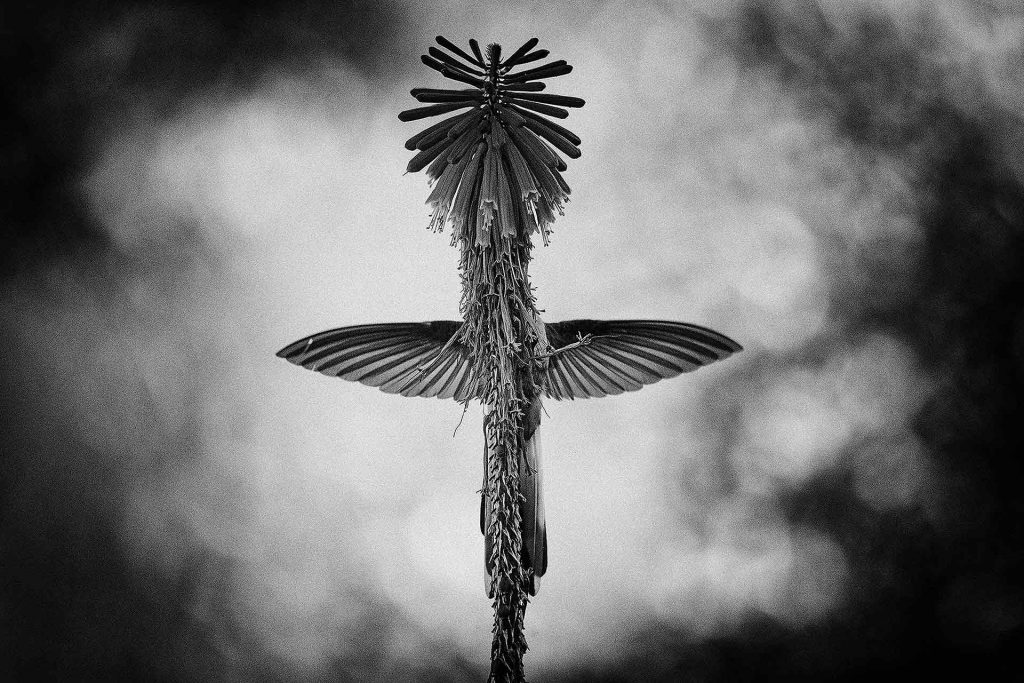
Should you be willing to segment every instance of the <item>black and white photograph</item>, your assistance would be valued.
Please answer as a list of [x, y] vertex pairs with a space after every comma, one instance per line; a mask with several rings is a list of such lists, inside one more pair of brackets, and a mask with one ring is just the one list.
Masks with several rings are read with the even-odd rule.
[[0, 679], [7, 681], [648, 683], [1018, 680], [1024, 643], [1024, 65], [1024, 5], [1009, 0], [351, 1], [152, 2], [30, 2], [0, 10], [3, 109], [0, 286]]

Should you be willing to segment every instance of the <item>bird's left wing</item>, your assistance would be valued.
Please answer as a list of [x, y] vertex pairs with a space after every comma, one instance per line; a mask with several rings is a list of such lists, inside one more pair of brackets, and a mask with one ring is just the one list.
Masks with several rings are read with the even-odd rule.
[[476, 396], [476, 389], [469, 357], [464, 346], [453, 337], [462, 323], [454, 321], [434, 321], [418, 323], [394, 323], [351, 326], [326, 331], [298, 340], [279, 351], [277, 355], [297, 365], [322, 373], [380, 388], [384, 392], [411, 396], [453, 398], [460, 402]]
[[546, 394], [556, 400], [597, 397], [637, 390], [644, 385], [691, 371], [742, 350], [740, 345], [728, 337], [707, 328], [687, 323], [656, 320], [571, 320], [546, 325], [548, 342], [555, 349], [566, 349], [550, 356], [545, 379]]

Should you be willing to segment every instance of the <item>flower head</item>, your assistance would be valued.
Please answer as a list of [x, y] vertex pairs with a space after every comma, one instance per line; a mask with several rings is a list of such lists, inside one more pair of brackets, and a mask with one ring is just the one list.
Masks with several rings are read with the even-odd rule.
[[425, 106], [400, 112], [401, 121], [411, 121], [468, 109], [431, 126], [409, 139], [405, 148], [418, 152], [406, 167], [410, 173], [425, 169], [434, 186], [427, 203], [432, 207], [431, 229], [439, 230], [450, 222], [459, 237], [476, 240], [483, 247], [499, 236], [525, 236], [539, 231], [547, 244], [549, 227], [571, 192], [561, 174], [567, 167], [559, 151], [572, 158], [580, 157], [580, 138], [547, 117], [566, 118], [569, 112], [562, 107], [581, 107], [585, 102], [580, 98], [542, 93], [547, 79], [567, 74], [573, 70], [563, 59], [513, 73], [516, 69], [549, 56], [548, 50], [535, 50], [538, 40], [534, 37], [502, 61], [500, 44], [488, 44], [485, 55], [476, 40], [470, 40], [471, 55], [439, 35], [436, 42], [443, 50], [432, 46], [421, 61], [446, 77], [472, 87], [459, 89], [414, 88], [410, 93]]

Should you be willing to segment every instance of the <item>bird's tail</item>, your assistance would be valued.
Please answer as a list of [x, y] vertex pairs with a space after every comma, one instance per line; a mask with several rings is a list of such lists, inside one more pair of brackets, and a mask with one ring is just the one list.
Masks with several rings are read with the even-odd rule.
[[531, 595], [536, 595], [540, 585], [540, 577], [545, 574], [547, 566], [547, 552], [546, 523], [542, 487], [540, 431], [538, 427], [527, 441], [520, 459], [519, 474], [520, 490], [523, 495], [522, 518], [522, 549], [524, 569], [531, 572], [529, 591]]
[[[547, 570], [547, 556], [546, 524], [542, 490], [540, 430], [536, 429], [526, 442], [519, 458], [519, 483], [522, 500], [521, 514], [522, 566], [527, 577], [527, 589], [530, 595], [537, 595], [540, 585], [540, 578]], [[485, 587], [488, 597], [493, 598], [492, 585], [491, 540], [487, 533], [491, 518], [491, 507], [486, 478], [488, 453], [485, 447], [484, 456], [484, 469], [485, 475], [481, 501], [481, 528], [485, 541]]]

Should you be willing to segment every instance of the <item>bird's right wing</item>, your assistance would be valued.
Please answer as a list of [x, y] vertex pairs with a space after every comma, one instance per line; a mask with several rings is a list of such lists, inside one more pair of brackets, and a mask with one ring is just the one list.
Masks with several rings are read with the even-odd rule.
[[452, 398], [460, 402], [477, 396], [469, 354], [454, 336], [462, 323], [454, 321], [362, 325], [333, 329], [298, 340], [279, 351], [277, 355], [297, 365], [322, 373], [380, 388], [384, 392], [410, 396]]
[[693, 370], [729, 356], [743, 349], [739, 344], [722, 334], [701, 326], [679, 322], [652, 320], [571, 320], [546, 325], [548, 342], [555, 349], [566, 347], [590, 335], [589, 342], [550, 355], [545, 381], [546, 394], [556, 400], [597, 397], [637, 390], [646, 385]]

